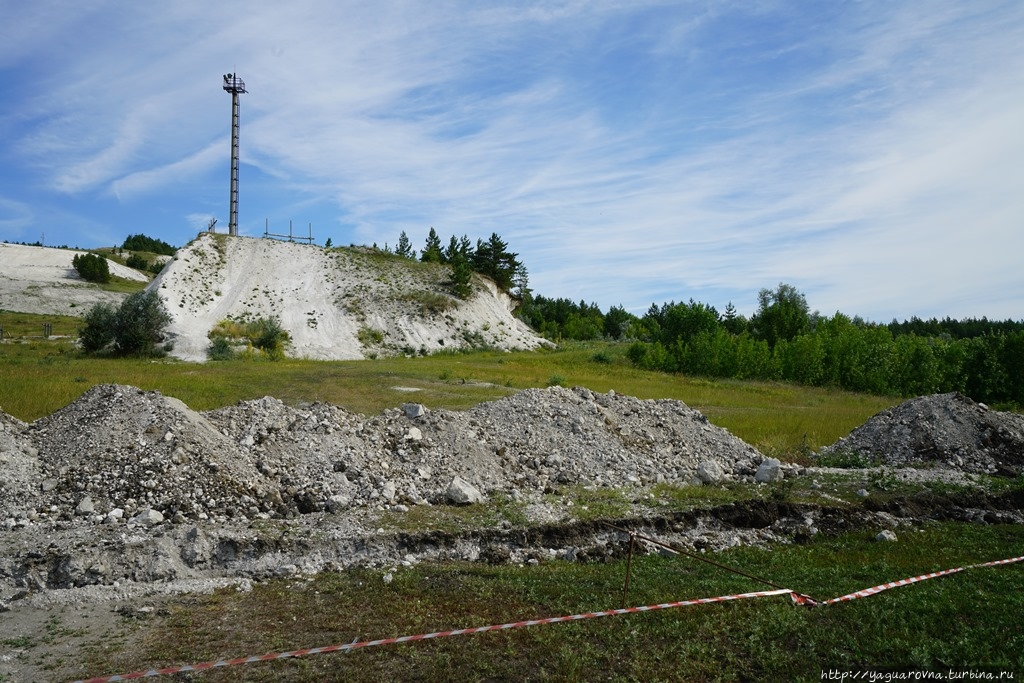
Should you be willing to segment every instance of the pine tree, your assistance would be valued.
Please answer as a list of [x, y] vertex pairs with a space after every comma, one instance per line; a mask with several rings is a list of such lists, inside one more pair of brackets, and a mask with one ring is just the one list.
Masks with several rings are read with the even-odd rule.
[[424, 262], [428, 262], [439, 263], [444, 261], [444, 256], [442, 252], [441, 242], [434, 228], [431, 227], [428, 234], [424, 248], [421, 253], [420, 260]]
[[415, 250], [412, 249], [410, 241], [405, 231], [402, 231], [394, 254], [404, 258], [415, 259], [416, 255]]
[[527, 268], [521, 263], [519, 263], [512, 277], [513, 296], [521, 302], [528, 300], [533, 291], [528, 287], [529, 280]]
[[452, 263], [459, 255], [465, 259], [469, 261], [471, 253], [471, 243], [467, 235], [463, 235], [459, 240], [453, 235], [450, 239], [448, 247], [444, 251], [444, 262]]
[[454, 258], [451, 262], [452, 270], [452, 292], [460, 299], [468, 299], [472, 293], [471, 283], [473, 270], [468, 260], [459, 253], [457, 251]]
[[473, 269], [490, 278], [497, 284], [499, 288], [507, 292], [511, 289], [514, 275], [517, 269], [522, 265], [517, 259], [518, 254], [507, 251], [508, 245], [496, 232], [492, 234], [488, 241], [478, 240], [476, 249], [471, 258]]

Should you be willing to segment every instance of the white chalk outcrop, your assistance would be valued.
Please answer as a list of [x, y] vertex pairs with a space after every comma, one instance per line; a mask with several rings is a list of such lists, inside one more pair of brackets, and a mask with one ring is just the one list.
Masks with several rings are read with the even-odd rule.
[[181, 250], [153, 283], [172, 318], [170, 331], [174, 356], [191, 361], [205, 361], [210, 342], [207, 334], [221, 321], [276, 317], [291, 338], [287, 356], [323, 360], [341, 360], [486, 346], [508, 350], [536, 348], [548, 344], [513, 315], [514, 302], [488, 279], [474, 275], [472, 296], [465, 302], [448, 293], [449, 268], [443, 265], [422, 263], [366, 248], [325, 249], [314, 245], [205, 233]]

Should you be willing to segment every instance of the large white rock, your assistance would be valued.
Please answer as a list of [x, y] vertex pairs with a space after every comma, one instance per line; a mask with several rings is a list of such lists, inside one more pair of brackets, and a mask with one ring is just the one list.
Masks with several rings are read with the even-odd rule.
[[95, 510], [95, 504], [89, 495], [83, 497], [76, 507], [75, 514], [80, 516], [90, 514]]
[[407, 418], [414, 419], [425, 415], [426, 409], [422, 404], [414, 403], [408, 403], [403, 405], [404, 412]]
[[137, 525], [144, 526], [152, 526], [160, 523], [164, 521], [164, 516], [159, 511], [148, 508], [141, 511], [129, 521]]
[[699, 480], [704, 484], [717, 484], [722, 482], [725, 477], [725, 473], [719, 462], [712, 460], [705, 460], [699, 464], [696, 475]]
[[463, 479], [457, 476], [453, 478], [446, 491], [446, 499], [450, 502], [457, 505], [461, 505], [484, 502], [484, 498], [480, 491]]
[[767, 458], [762, 461], [755, 474], [755, 481], [759, 483], [768, 483], [778, 481], [784, 477], [781, 468], [781, 462], [775, 458]]

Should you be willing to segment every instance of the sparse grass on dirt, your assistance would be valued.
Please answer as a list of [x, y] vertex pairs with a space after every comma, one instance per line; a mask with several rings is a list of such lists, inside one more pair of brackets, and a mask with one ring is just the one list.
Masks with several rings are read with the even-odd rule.
[[118, 293], [131, 294], [143, 290], [148, 285], [148, 281], [141, 281], [123, 278], [112, 275], [109, 282], [97, 285], [102, 290]]
[[[764, 680], [819, 681], [823, 670], [886, 667], [945, 670], [956, 666], [1024, 672], [1024, 634], [1018, 626], [1024, 603], [1022, 564], [973, 570], [885, 592], [869, 598], [816, 609], [797, 607], [785, 596], [683, 608], [373, 648], [206, 671], [202, 681], [381, 681], [521, 680], [708, 681]], [[453, 564], [355, 571], [257, 584], [249, 594], [227, 589], [212, 595], [177, 597], [149, 615], [125, 621], [126, 642], [114, 650], [97, 643], [81, 649], [84, 665], [67, 676], [125, 673], [147, 668], [507, 622], [616, 608], [622, 606], [626, 562], [571, 564], [555, 560], [534, 566]], [[866, 531], [768, 550], [740, 548], [714, 555], [716, 561], [820, 599], [923, 573], [1018, 555], [1024, 542], [1024, 527], [945, 524], [901, 532], [897, 543], [879, 543]], [[642, 605], [766, 589], [764, 585], [689, 558], [648, 555], [633, 558], [627, 605]]]

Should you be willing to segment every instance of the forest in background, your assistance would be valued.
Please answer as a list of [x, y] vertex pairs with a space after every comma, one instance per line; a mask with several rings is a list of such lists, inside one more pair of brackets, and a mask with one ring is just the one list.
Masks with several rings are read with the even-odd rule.
[[1024, 406], [1024, 321], [976, 319], [913, 319], [885, 324], [870, 322], [838, 312], [827, 317], [811, 311], [802, 292], [782, 282], [774, 289], [760, 290], [758, 311], [747, 320], [730, 303], [721, 314], [714, 306], [699, 302], [653, 304], [641, 318], [615, 306], [603, 314], [597, 305], [528, 294], [519, 311], [520, 317], [548, 339], [612, 339], [630, 342], [627, 357], [639, 368], [709, 377], [789, 381], [812, 386], [828, 386], [883, 395], [911, 396], [958, 391], [978, 401], [1000, 405]]
[[[468, 238], [452, 238], [445, 250], [435, 230], [431, 228], [420, 260], [455, 263], [458, 258], [469, 262], [474, 270], [488, 276], [519, 301], [518, 317], [551, 341], [607, 339], [629, 343], [627, 357], [638, 368], [705, 377], [788, 381], [811, 386], [831, 386], [853, 391], [896, 396], [912, 396], [958, 391], [978, 401], [999, 405], [1024, 406], [1024, 321], [976, 319], [913, 319], [880, 324], [837, 312], [830, 317], [811, 310], [804, 295], [793, 286], [781, 282], [775, 289], [762, 289], [758, 295], [758, 309], [749, 319], [737, 312], [731, 301], [722, 312], [703, 302], [653, 304], [643, 316], [634, 315], [617, 305], [604, 312], [595, 304], [535, 294], [528, 286], [527, 269], [496, 233], [472, 250]], [[404, 231], [395, 252], [410, 259], [417, 257]]]

